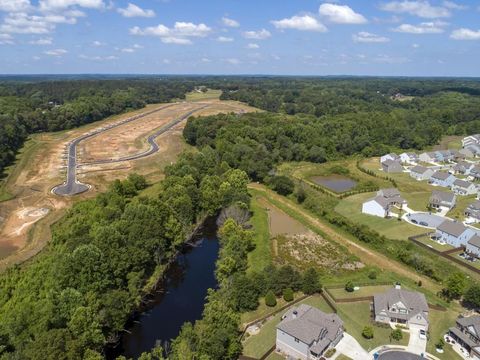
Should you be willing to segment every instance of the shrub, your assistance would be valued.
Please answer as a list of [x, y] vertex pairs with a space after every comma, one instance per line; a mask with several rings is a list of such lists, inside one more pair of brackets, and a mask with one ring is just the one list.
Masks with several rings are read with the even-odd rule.
[[390, 336], [393, 340], [398, 341], [399, 341], [403, 338], [403, 334], [401, 329], [396, 329], [392, 331]]
[[276, 306], [277, 303], [276, 298], [272, 290], [268, 291], [265, 297], [265, 304], [270, 307], [272, 307]]
[[440, 338], [438, 342], [435, 345], [437, 349], [439, 349], [443, 350], [445, 345], [445, 342], [443, 338]]
[[345, 290], [348, 292], [353, 292], [354, 290], [354, 285], [352, 281], [348, 281], [345, 285]]
[[285, 196], [290, 194], [294, 191], [295, 185], [293, 181], [289, 178], [285, 176], [281, 175], [279, 176], [274, 176], [270, 178], [268, 182], [271, 188], [276, 192], [281, 195]]
[[377, 278], [377, 272], [374, 270], [373, 270], [369, 272], [368, 277], [369, 279], [374, 280]]
[[372, 339], [374, 336], [374, 331], [372, 326], [365, 326], [362, 331], [362, 336], [367, 339]]
[[329, 349], [324, 353], [324, 357], [326, 358], [330, 358], [331, 357], [336, 353], [336, 349], [335, 348], [331, 348]]
[[294, 293], [292, 289], [291, 288], [287, 288], [283, 290], [283, 296], [284, 300], [288, 302], [293, 301], [294, 297]]

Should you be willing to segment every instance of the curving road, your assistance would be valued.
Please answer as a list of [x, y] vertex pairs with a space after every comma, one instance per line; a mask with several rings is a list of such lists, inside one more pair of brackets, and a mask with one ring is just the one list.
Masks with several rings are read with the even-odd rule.
[[[67, 170], [67, 177], [64, 183], [53, 188], [52, 192], [57, 195], [64, 196], [70, 196], [82, 193], [88, 190], [91, 187], [78, 181], [76, 176], [77, 162], [77, 147], [80, 142], [84, 140], [92, 137], [111, 129], [139, 119], [177, 104], [170, 104], [165, 106], [143, 113], [130, 117], [118, 123], [112, 124], [81, 136], [70, 142], [68, 147]], [[102, 164], [133, 160], [148, 156], [158, 151], [159, 147], [155, 140], [159, 136], [186, 119], [195, 112], [207, 107], [209, 105], [204, 105], [189, 112], [174, 120], [162, 127], [146, 139], [150, 145], [150, 149], [140, 153], [116, 159], [106, 159], [88, 163], [89, 164]]]

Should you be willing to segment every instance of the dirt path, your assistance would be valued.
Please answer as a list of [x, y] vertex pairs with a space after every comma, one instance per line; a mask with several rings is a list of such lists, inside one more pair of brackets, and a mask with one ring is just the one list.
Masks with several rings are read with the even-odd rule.
[[440, 286], [428, 278], [419, 274], [407, 267], [374, 251], [369, 249], [339, 233], [335, 230], [318, 219], [312, 216], [306, 211], [286, 198], [279, 195], [259, 184], [251, 183], [249, 187], [262, 192], [267, 196], [281, 203], [285, 206], [299, 214], [312, 224], [323, 232], [333, 240], [347, 247], [351, 252], [359, 257], [363, 262], [378, 266], [383, 269], [390, 270], [400, 275], [413, 279], [421, 279], [423, 284], [429, 287], [434, 291], [440, 290]]

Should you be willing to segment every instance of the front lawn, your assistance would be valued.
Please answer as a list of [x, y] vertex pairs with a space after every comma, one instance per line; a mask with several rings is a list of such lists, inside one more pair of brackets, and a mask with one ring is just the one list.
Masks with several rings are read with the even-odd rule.
[[443, 360], [458, 360], [462, 358], [447, 344], [445, 345], [443, 354], [437, 353], [435, 349], [435, 345], [438, 341], [447, 331], [449, 327], [455, 326], [455, 321], [462, 309], [456, 304], [451, 304], [451, 307], [446, 312], [431, 310], [429, 314], [429, 340], [427, 344], [427, 352], [432, 354]]
[[442, 252], [447, 251], [453, 249], [453, 246], [452, 246], [448, 244], [443, 244], [445, 245], [440, 244], [436, 241], [432, 240], [429, 236], [425, 236], [421, 237], [416, 239], [416, 240], [434, 249]]

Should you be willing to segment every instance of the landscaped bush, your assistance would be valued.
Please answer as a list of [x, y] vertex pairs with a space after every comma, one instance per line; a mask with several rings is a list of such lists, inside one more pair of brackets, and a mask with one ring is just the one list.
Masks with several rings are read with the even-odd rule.
[[435, 345], [437, 349], [443, 350], [445, 345], [445, 342], [443, 338], [440, 338], [438, 342]]
[[367, 339], [372, 339], [374, 336], [374, 330], [372, 326], [365, 326], [362, 331], [362, 336]]
[[326, 358], [330, 358], [336, 353], [336, 349], [335, 348], [331, 348], [329, 349], [324, 353], [324, 357]]
[[345, 285], [345, 290], [348, 292], [353, 292], [354, 290], [354, 285], [352, 281], [348, 281]]
[[265, 304], [270, 307], [272, 307], [276, 306], [277, 303], [275, 295], [273, 292], [274, 291], [269, 290], [265, 297]]
[[374, 270], [373, 270], [369, 272], [368, 277], [369, 279], [374, 280], [377, 278], [377, 272]]
[[285, 301], [289, 302], [294, 300], [294, 293], [292, 289], [291, 288], [287, 288], [283, 290], [283, 297]]
[[392, 340], [399, 341], [403, 338], [403, 335], [402, 330], [397, 328], [398, 329], [396, 329], [392, 331], [390, 336]]

